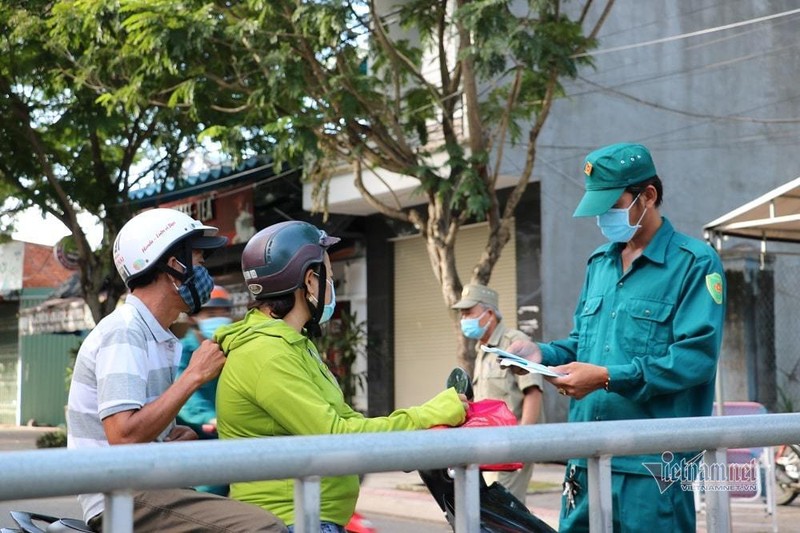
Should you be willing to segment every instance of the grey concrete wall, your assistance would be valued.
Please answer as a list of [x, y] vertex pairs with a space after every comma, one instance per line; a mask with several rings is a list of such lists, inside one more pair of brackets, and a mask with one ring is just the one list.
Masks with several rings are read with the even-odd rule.
[[[595, 68], [583, 68], [577, 81], [565, 85], [567, 97], [557, 102], [540, 140], [534, 179], [542, 182], [543, 338], [557, 338], [569, 333], [575, 302], [582, 284], [585, 259], [594, 247], [604, 242], [593, 219], [573, 219], [571, 215], [582, 194], [582, 164], [585, 154], [602, 145], [624, 141], [642, 142], [650, 148], [658, 171], [665, 184], [663, 212], [679, 230], [700, 238], [704, 224], [800, 174], [800, 152], [797, 148], [800, 113], [800, 53], [800, 34], [795, 30], [800, 14], [774, 20], [672, 42], [595, 55]], [[618, 0], [600, 35], [600, 50], [660, 39], [773, 14], [799, 7], [795, 1], [728, 1]]]

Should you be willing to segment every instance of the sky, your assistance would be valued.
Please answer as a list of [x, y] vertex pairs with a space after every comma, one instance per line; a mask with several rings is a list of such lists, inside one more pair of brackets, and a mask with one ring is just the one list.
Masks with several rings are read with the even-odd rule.
[[[29, 209], [19, 216], [16, 223], [17, 231], [12, 234], [12, 238], [16, 240], [53, 246], [63, 237], [71, 233], [60, 221], [49, 215], [43, 220], [39, 209]], [[102, 226], [96, 223], [96, 219], [90, 215], [79, 215], [79, 220], [86, 233], [90, 244], [93, 248], [99, 245], [102, 238]]]

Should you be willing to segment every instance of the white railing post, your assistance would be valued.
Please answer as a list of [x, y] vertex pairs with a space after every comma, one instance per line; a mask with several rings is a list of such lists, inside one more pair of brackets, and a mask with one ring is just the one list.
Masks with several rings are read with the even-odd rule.
[[590, 533], [609, 533], [613, 532], [612, 523], [613, 514], [612, 499], [611, 466], [611, 457], [606, 455], [591, 457], [587, 459], [587, 466], [589, 505], [589, 519]]
[[[718, 490], [706, 488], [705, 492], [707, 529], [708, 533], [730, 533], [732, 529], [730, 513], [730, 499], [728, 490]], [[704, 452], [703, 459], [706, 473], [712, 473], [717, 472], [722, 476], [719, 480], [715, 480], [713, 475], [707, 475], [704, 481], [707, 485], [709, 481], [725, 483], [728, 478], [727, 450], [723, 448], [712, 449]], [[771, 483], [772, 479], [765, 481]]]
[[310, 476], [296, 479], [294, 489], [295, 515], [295, 533], [317, 533], [320, 529], [320, 509], [321, 499], [320, 495], [321, 483], [321, 478], [318, 476]]
[[460, 467], [455, 467], [455, 483], [454, 487], [455, 499], [455, 533], [480, 533], [480, 508], [479, 479], [480, 473], [478, 465], [471, 464]]
[[133, 533], [133, 497], [131, 491], [121, 490], [105, 494], [105, 504], [102, 519], [103, 525], [102, 529], [103, 533]]

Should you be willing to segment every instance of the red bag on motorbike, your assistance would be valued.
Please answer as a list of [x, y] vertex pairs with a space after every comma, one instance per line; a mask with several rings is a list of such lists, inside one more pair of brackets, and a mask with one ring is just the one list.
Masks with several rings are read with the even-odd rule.
[[[465, 422], [459, 427], [487, 427], [514, 426], [518, 424], [517, 420], [513, 412], [509, 409], [504, 401], [493, 399], [483, 399], [485, 400], [473, 401], [468, 402], [468, 407]], [[518, 462], [505, 463], [481, 465], [480, 469], [486, 471], [510, 471], [522, 469], [525, 464]], [[434, 428], [445, 428], [449, 426], [436, 426]]]

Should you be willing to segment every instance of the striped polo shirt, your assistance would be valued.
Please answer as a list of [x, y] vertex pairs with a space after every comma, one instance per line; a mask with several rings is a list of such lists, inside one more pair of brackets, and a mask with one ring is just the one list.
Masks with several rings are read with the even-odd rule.
[[[125, 303], [99, 322], [82, 343], [76, 361], [70, 388], [67, 413], [68, 445], [69, 449], [83, 449], [109, 446], [102, 422], [104, 418], [123, 411], [137, 410], [156, 399], [170, 387], [175, 378], [177, 365], [181, 352], [181, 342], [168, 330], [163, 328], [145, 305], [136, 296], [128, 295]], [[84, 510], [84, 519], [88, 520], [103, 510], [103, 494], [86, 494], [77, 496]], [[157, 441], [163, 441], [175, 425], [174, 421], [158, 436]]]

